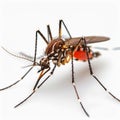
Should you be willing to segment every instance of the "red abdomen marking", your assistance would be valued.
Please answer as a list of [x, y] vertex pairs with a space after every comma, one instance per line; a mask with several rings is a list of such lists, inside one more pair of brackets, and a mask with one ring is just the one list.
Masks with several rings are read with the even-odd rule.
[[[85, 51], [81, 50], [76, 50], [78, 51], [75, 51], [73, 56], [75, 56], [73, 57], [79, 60], [86, 61], [87, 60], [87, 56]], [[88, 55], [89, 55], [89, 59], [93, 58], [93, 56], [92, 52], [89, 52]]]

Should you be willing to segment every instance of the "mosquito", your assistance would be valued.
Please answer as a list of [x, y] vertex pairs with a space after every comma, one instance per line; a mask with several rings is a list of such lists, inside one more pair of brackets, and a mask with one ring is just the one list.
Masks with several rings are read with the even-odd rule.
[[[30, 67], [28, 71], [17, 81], [10, 85], [1, 89], [0, 90], [1, 91], [9, 88], [15, 85], [19, 82], [23, 80], [27, 75], [35, 66], [39, 66], [40, 68], [38, 71], [39, 75], [37, 80], [32, 90], [32, 91], [25, 99], [15, 106], [14, 105], [15, 108], [22, 104], [32, 96], [36, 91], [38, 89], [52, 76], [56, 68], [66, 64], [71, 61], [72, 74], [71, 79], [72, 79], [71, 83], [75, 92], [77, 98], [85, 114], [89, 117], [89, 115], [84, 106], [81, 100], [77, 90], [75, 81], [74, 76], [74, 60], [87, 61], [88, 63], [90, 75], [94, 78], [105, 91], [112, 97], [116, 100], [120, 102], [120, 100], [109, 91], [107, 89], [100, 81], [96, 75], [94, 74], [90, 60], [97, 57], [101, 55], [99, 52], [93, 52], [90, 46], [86, 45], [89, 44], [94, 43], [107, 41], [111, 38], [103, 36], [94, 36], [76, 37], [72, 37], [66, 25], [63, 20], [59, 20], [59, 24], [58, 37], [54, 39], [52, 35], [51, 30], [49, 25], [47, 25], [48, 37], [48, 41], [45, 37], [40, 30], [37, 30], [35, 36], [35, 48], [33, 60], [32, 61], [31, 57], [23, 53], [20, 54], [23, 56], [18, 56], [8, 51], [4, 48], [3, 49], [10, 54], [16, 57], [24, 59], [29, 61], [32, 62], [32, 66], [27, 66]], [[45, 48], [44, 56], [40, 58], [39, 62], [36, 61], [37, 57], [36, 58], [37, 52], [37, 48], [38, 36], [39, 34], [47, 45], [46, 50]], [[69, 36], [69, 38], [67, 38], [63, 39], [62, 34], [62, 27], [64, 27], [67, 32], [67, 33]], [[49, 72], [48, 76], [40, 83], [41, 78], [48, 72]], [[53, 64], [53, 68], [51, 70], [50, 64]]]

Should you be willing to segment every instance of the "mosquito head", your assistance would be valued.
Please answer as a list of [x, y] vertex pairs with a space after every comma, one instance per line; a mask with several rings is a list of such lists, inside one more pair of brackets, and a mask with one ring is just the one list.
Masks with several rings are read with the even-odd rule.
[[40, 67], [41, 65], [41, 70], [43, 70], [49, 68], [49, 59], [47, 57], [43, 57], [43, 59], [42, 57], [39, 63]]

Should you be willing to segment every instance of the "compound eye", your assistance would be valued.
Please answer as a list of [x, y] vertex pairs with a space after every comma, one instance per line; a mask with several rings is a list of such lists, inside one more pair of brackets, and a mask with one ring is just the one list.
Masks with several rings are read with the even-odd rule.
[[48, 59], [46, 58], [41, 58], [40, 63], [41, 65], [47, 63], [48, 63]]
[[49, 68], [49, 60], [46, 58], [42, 58], [40, 61], [40, 65], [42, 70]]

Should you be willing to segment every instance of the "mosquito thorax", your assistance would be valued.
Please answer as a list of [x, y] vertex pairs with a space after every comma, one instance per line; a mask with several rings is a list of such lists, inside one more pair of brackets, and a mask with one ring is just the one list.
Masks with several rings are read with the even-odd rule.
[[62, 39], [57, 38], [57, 39], [52, 40], [48, 45], [45, 52], [46, 55], [49, 55], [53, 53], [58, 52], [60, 51], [62, 47], [65, 43]]
[[71, 58], [71, 48], [68, 44], [67, 46], [65, 42], [63, 39], [58, 38], [53, 40], [52, 40], [48, 45], [46, 49], [45, 53], [49, 60], [49, 61], [52, 60], [53, 64], [57, 65], [58, 66], [62, 65], [60, 64], [64, 65], [64, 64], [69, 62]]

